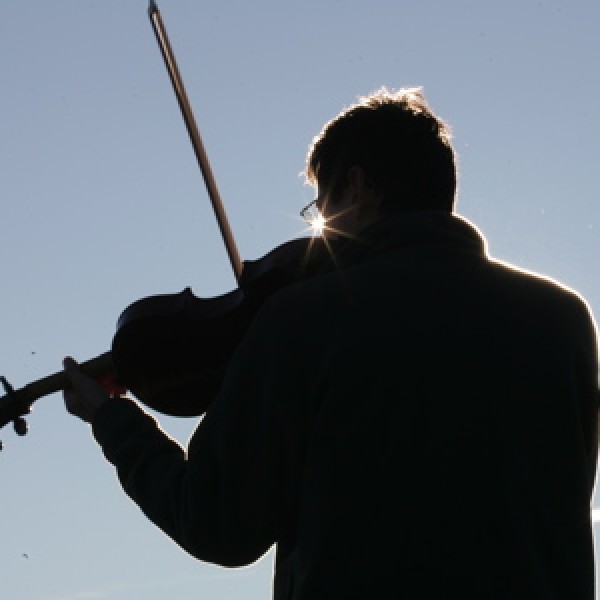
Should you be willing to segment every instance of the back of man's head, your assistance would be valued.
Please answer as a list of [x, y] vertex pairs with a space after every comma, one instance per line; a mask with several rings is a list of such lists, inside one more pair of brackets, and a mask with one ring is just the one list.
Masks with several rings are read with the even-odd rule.
[[326, 124], [320, 134], [314, 138], [307, 157], [306, 177], [309, 183], [325, 187], [343, 185], [343, 177], [353, 165], [362, 167], [367, 182], [381, 198], [381, 211], [385, 214], [406, 210], [453, 210], [457, 183], [455, 155], [450, 139], [450, 130], [447, 124], [430, 110], [420, 88], [408, 88], [392, 92], [383, 88], [363, 98]]

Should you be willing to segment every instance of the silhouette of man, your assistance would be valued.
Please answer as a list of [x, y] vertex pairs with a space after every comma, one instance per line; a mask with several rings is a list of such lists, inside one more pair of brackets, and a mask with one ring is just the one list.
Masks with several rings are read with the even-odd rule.
[[556, 282], [491, 259], [480, 231], [455, 213], [456, 167], [448, 126], [429, 109], [419, 88], [392, 92], [382, 89], [342, 112], [315, 139], [307, 157], [307, 180], [318, 187], [316, 206], [324, 216], [329, 234], [344, 240], [334, 245], [336, 267], [280, 290], [265, 303], [232, 358], [219, 393], [185, 450], [159, 430], [156, 422], [131, 399], [110, 399], [101, 387], [80, 373], [72, 359], [64, 362], [74, 390], [65, 392], [67, 409], [92, 424], [93, 433], [127, 493], [152, 521], [194, 557], [228, 567], [252, 563], [277, 544], [273, 598], [303, 600], [359, 598], [517, 600], [592, 600], [594, 575], [590, 503], [596, 469], [598, 389], [596, 328], [584, 299]]

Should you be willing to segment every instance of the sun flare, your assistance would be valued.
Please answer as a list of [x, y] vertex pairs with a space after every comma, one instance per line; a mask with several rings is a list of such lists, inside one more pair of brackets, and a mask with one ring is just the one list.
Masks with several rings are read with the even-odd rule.
[[310, 225], [314, 236], [321, 236], [326, 226], [326, 220], [323, 215], [319, 213], [311, 220]]

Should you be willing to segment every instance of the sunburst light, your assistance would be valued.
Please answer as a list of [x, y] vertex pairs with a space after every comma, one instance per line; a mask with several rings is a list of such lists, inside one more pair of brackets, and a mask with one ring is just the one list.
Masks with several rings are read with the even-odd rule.
[[324, 216], [319, 212], [312, 218], [309, 224], [310, 227], [314, 236], [322, 236], [326, 226], [326, 220]]

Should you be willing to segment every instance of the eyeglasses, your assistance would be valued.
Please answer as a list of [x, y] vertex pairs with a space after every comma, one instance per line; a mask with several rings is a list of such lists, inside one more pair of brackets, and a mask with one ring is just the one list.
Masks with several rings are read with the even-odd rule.
[[318, 203], [322, 198], [322, 196], [318, 196], [300, 211], [300, 215], [308, 225], [312, 231], [314, 236], [322, 236], [326, 228], [326, 220], [319, 208]]
[[317, 204], [319, 197], [318, 197], [313, 200], [300, 211], [300, 216], [309, 226], [313, 226], [316, 221], [322, 218], [322, 216]]

